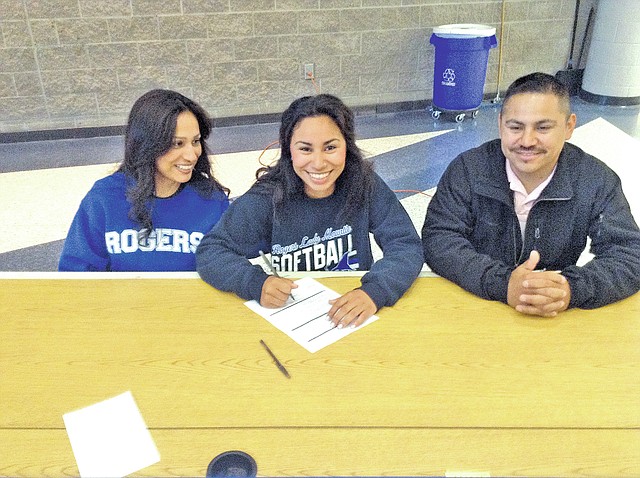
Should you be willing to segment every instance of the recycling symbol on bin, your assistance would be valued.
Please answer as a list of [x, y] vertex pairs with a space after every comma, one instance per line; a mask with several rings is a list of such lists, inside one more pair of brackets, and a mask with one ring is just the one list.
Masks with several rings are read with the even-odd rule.
[[456, 76], [454, 70], [451, 68], [446, 68], [443, 73], [443, 80], [442, 84], [448, 86], [455, 86], [455, 85], [454, 81]]

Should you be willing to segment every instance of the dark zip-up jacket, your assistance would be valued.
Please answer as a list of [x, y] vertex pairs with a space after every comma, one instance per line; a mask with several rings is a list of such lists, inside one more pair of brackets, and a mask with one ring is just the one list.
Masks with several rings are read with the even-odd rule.
[[[539, 251], [541, 258], [537, 268], [561, 271], [568, 281], [571, 289], [570, 307], [596, 308], [625, 298], [640, 290], [640, 232], [622, 190], [619, 177], [601, 161], [569, 143], [565, 143], [554, 175], [531, 210], [527, 221], [523, 241], [505, 168], [506, 159], [501, 149], [500, 140], [496, 139], [461, 154], [451, 162], [441, 179], [427, 212], [422, 234], [425, 261], [433, 271], [483, 298], [507, 302], [508, 282], [512, 271], [526, 260], [533, 249]], [[576, 263], [590, 237], [591, 251], [596, 257], [581, 267]]]

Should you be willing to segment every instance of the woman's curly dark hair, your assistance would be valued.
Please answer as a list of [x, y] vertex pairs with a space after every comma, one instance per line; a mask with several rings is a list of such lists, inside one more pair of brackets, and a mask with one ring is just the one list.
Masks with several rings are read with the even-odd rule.
[[125, 135], [125, 148], [124, 161], [118, 169], [127, 176], [127, 198], [131, 205], [129, 216], [131, 220], [140, 225], [139, 242], [144, 243], [153, 229], [152, 215], [155, 187], [156, 160], [172, 147], [178, 117], [181, 113], [189, 111], [196, 117], [200, 130], [202, 150], [188, 184], [195, 188], [203, 197], [211, 197], [217, 190], [229, 195], [229, 190], [220, 184], [212, 174], [208, 148], [205, 141], [209, 136], [211, 129], [209, 117], [204, 109], [196, 103], [178, 92], [164, 89], [155, 89], [144, 94], [134, 104], [129, 115]]

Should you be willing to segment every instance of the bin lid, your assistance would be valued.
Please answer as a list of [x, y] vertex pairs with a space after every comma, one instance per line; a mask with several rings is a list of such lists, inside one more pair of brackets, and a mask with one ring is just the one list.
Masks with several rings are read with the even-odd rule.
[[476, 24], [448, 24], [434, 27], [433, 32], [435, 35], [443, 37], [487, 37], [495, 35], [497, 28], [486, 25]]

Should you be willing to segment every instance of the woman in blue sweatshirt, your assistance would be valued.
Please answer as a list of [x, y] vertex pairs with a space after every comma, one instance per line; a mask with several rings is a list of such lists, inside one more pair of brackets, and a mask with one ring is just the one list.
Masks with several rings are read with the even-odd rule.
[[[274, 165], [258, 170], [256, 182], [248, 192], [234, 202], [218, 224], [203, 238], [196, 255], [198, 272], [205, 281], [220, 290], [231, 291], [247, 300], [255, 299], [264, 307], [281, 307], [296, 285], [289, 279], [267, 275], [260, 266], [253, 266], [248, 259], [256, 257], [261, 250], [270, 252], [275, 270], [291, 272], [305, 271], [354, 270], [369, 271], [362, 276], [361, 287], [345, 294], [334, 301], [328, 315], [337, 326], [358, 326], [382, 307], [394, 304], [410, 286], [420, 272], [423, 262], [420, 239], [408, 215], [394, 194], [372, 168], [356, 145], [353, 112], [336, 97], [324, 94], [296, 99], [283, 114], [280, 130], [281, 157]], [[383, 251], [383, 258], [374, 263], [371, 250], [370, 233]]]
[[96, 182], [82, 201], [69, 230], [59, 262], [59, 271], [195, 271], [195, 252], [204, 234], [214, 226], [228, 206], [228, 191], [213, 177], [205, 141], [210, 132], [209, 118], [204, 110], [193, 101], [174, 91], [157, 89], [146, 93], [135, 102], [130, 113], [125, 135], [125, 158], [117, 172]]

